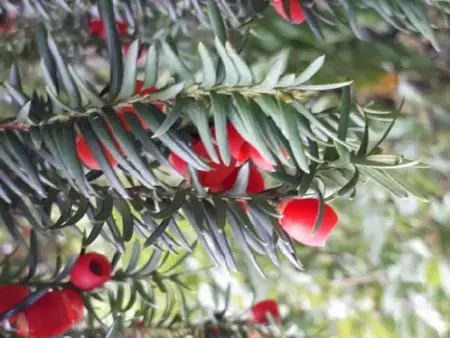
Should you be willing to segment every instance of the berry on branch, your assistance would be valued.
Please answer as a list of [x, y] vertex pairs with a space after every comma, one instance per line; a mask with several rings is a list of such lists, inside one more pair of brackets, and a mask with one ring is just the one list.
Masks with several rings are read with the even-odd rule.
[[334, 209], [329, 204], [324, 204], [323, 217], [317, 233], [313, 235], [313, 231], [320, 208], [320, 200], [313, 198], [307, 198], [303, 199], [290, 199], [282, 201], [279, 207], [279, 212], [282, 216], [280, 220], [280, 224], [286, 233], [295, 240], [305, 245], [319, 247], [324, 246], [331, 232], [338, 222], [338, 216]]
[[264, 324], [269, 324], [268, 315], [272, 316], [277, 322], [281, 321], [281, 315], [280, 315], [278, 303], [274, 300], [268, 299], [270, 300], [264, 300], [257, 303], [252, 306], [251, 311], [251, 320], [257, 323]]
[[68, 289], [52, 291], [47, 293], [21, 313], [18, 315], [17, 326], [17, 333], [22, 336], [41, 337], [49, 337], [63, 334], [74, 325], [83, 319], [84, 314], [83, 301], [80, 295], [75, 291]]
[[89, 291], [102, 286], [111, 278], [112, 268], [111, 264], [107, 258], [103, 255], [95, 252], [91, 252], [82, 255], [78, 258], [71, 271], [70, 276], [70, 280], [72, 284], [81, 290]]
[[[14, 284], [9, 285], [0, 286], [0, 314], [10, 310], [22, 301], [28, 297], [29, 293], [28, 287], [22, 285]], [[12, 316], [8, 319], [11, 324], [17, 320], [17, 314]], [[0, 327], [3, 325], [0, 321]]]
[[290, 15], [288, 15], [283, 7], [283, 0], [273, 0], [272, 4], [277, 13], [285, 20], [295, 24], [300, 24], [304, 22], [306, 18], [305, 14], [299, 3], [300, 0], [289, 0], [290, 10]]

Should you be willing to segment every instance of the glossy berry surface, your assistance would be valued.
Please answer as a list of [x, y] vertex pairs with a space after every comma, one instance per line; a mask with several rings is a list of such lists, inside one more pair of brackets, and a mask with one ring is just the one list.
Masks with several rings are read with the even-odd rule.
[[[94, 155], [85, 138], [81, 135], [77, 135], [76, 140], [76, 150], [79, 158], [84, 165], [89, 168], [93, 170], [101, 170], [100, 165]], [[103, 152], [109, 164], [114, 168], [118, 163], [117, 161], [107, 148], [103, 144], [102, 146]], [[123, 150], [116, 143], [116, 147], [123, 155]]]
[[[235, 161], [232, 161], [229, 166], [228, 166], [221, 162], [219, 163], [212, 162], [203, 143], [199, 140], [194, 140], [192, 147], [193, 151], [207, 162], [211, 169], [210, 171], [198, 171], [198, 177], [201, 184], [205, 187], [210, 188], [211, 192], [217, 192], [226, 190], [225, 181], [230, 180], [235, 180], [238, 172], [236, 170]], [[188, 166], [186, 162], [174, 153], [171, 153], [169, 157], [169, 161], [175, 169], [179, 171], [183, 176], [188, 177]], [[219, 150], [216, 146], [215, 149], [216, 153], [219, 154]]]
[[[88, 27], [88, 31], [91, 36], [98, 37], [102, 39], [106, 39], [106, 33], [105, 26], [104, 22], [100, 19], [94, 19], [89, 22]], [[116, 21], [116, 25], [119, 36], [122, 36], [126, 34], [128, 26], [125, 22], [121, 21]]]
[[248, 160], [251, 160], [259, 169], [267, 171], [273, 171], [274, 169], [273, 165], [262, 156], [257, 149], [247, 142], [244, 139], [236, 129], [231, 123], [227, 123], [227, 138], [230, 152], [231, 156], [235, 159], [238, 165], [241, 165]]
[[[133, 114], [139, 121], [142, 127], [147, 130], [149, 128], [145, 122], [132, 106], [128, 106], [118, 109], [118, 115], [126, 131], [131, 131], [132, 128], [126, 120], [125, 117], [126, 114]], [[146, 95], [151, 94], [157, 91], [157, 87], [144, 88], [144, 84], [142, 80], [137, 80], [135, 84], [135, 95], [139, 94], [142, 95]], [[162, 103], [157, 103], [156, 106], [159, 110], [163, 111], [165, 107]]]
[[81, 290], [89, 291], [102, 286], [111, 278], [112, 268], [110, 261], [103, 255], [95, 252], [91, 252], [79, 256], [70, 273], [70, 280], [72, 284]]
[[237, 162], [238, 166], [248, 160], [249, 155], [247, 151], [246, 145], [247, 143], [242, 137], [236, 129], [231, 123], [227, 123], [227, 137], [230, 154]]
[[254, 322], [262, 324], [269, 324], [268, 315], [272, 316], [276, 321], [281, 321], [281, 315], [280, 315], [278, 303], [274, 300], [268, 299], [270, 300], [264, 300], [257, 303], [252, 306], [251, 311], [251, 318]]
[[48, 292], [32, 305], [18, 315], [17, 328], [17, 333], [22, 336], [41, 337], [50, 337], [60, 335], [67, 331], [74, 325], [83, 319], [84, 312], [83, 303], [81, 296], [73, 290], [65, 289], [61, 290]]
[[299, 3], [302, 0], [290, 0], [289, 5], [290, 3], [290, 15], [288, 15], [285, 11], [283, 7], [283, 0], [273, 0], [272, 4], [277, 13], [285, 20], [295, 24], [300, 24], [304, 22], [306, 18], [305, 14]]
[[[3, 313], [12, 309], [19, 303], [27, 298], [29, 294], [29, 290], [26, 286], [15, 284], [0, 286], [0, 313]], [[10, 323], [14, 323], [17, 318], [17, 314], [12, 316], [8, 319]], [[0, 328], [2, 324], [0, 321]]]
[[325, 203], [324, 208], [322, 221], [319, 230], [316, 234], [312, 234], [318, 214], [320, 206], [320, 200], [313, 198], [307, 198], [303, 199], [296, 199], [286, 200], [281, 203], [279, 208], [279, 212], [282, 216], [279, 223], [289, 236], [298, 242], [308, 246], [320, 247], [324, 246], [333, 229], [338, 224], [338, 216], [334, 209], [329, 205]]
[[147, 124], [145, 122], [141, 117], [134, 109], [133, 107], [125, 107], [118, 110], [118, 116], [123, 126], [126, 131], [130, 132], [132, 129], [130, 125], [127, 121], [125, 115], [130, 114], [136, 117], [143, 128], [147, 130], [148, 128]]
[[[146, 49], [144, 48], [142, 48], [142, 44], [139, 44], [139, 50], [137, 58], [137, 61], [140, 61], [144, 59], [146, 55]], [[122, 54], [125, 56], [127, 56], [128, 51], [131, 45], [131, 42], [127, 41], [126, 41], [122, 43]]]

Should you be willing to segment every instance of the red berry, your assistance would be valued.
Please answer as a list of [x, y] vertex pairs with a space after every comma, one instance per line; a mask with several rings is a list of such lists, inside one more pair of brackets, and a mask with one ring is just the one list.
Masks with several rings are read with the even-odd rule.
[[179, 172], [182, 176], [187, 177], [189, 176], [188, 165], [184, 160], [177, 155], [175, 153], [171, 152], [168, 159], [170, 164]]
[[[254, 166], [250, 164], [249, 179], [246, 191], [249, 193], [257, 193], [265, 190], [265, 184], [263, 176], [259, 170]], [[236, 180], [240, 168], [238, 167], [233, 170], [237, 173], [228, 177], [223, 184], [226, 191], [232, 188]]]
[[292, 199], [281, 202], [279, 209], [280, 214], [282, 214], [280, 221], [282, 227], [290, 237], [303, 244], [309, 246], [324, 246], [331, 232], [338, 222], [338, 216], [334, 209], [328, 204], [324, 205], [323, 219], [318, 232], [315, 234], [312, 233], [318, 214], [320, 206], [320, 201], [315, 198], [308, 198], [304, 199]]
[[73, 290], [65, 289], [57, 291], [51, 291], [46, 294], [20, 314], [17, 323], [18, 328], [17, 333], [22, 336], [41, 337], [49, 337], [63, 334], [75, 324], [83, 319], [83, 302], [81, 296]]
[[[260, 171], [255, 167], [251, 164], [250, 169], [248, 185], [246, 191], [248, 193], [253, 194], [261, 192], [265, 190], [265, 183], [264, 178]], [[240, 168], [236, 168], [236, 176], [231, 175], [224, 183], [225, 190], [228, 190], [232, 188], [236, 180], [237, 175]], [[247, 204], [243, 201], [238, 201], [238, 202], [244, 211], [248, 210]]]
[[227, 123], [227, 138], [231, 157], [232, 157], [236, 160], [238, 165], [240, 165], [248, 160], [249, 156], [247, 147], [247, 143], [242, 137], [236, 129], [231, 123]]
[[84, 315], [84, 309], [83, 300], [79, 294], [73, 290], [67, 289], [62, 290], [63, 296], [63, 301], [65, 302], [65, 306], [69, 317], [73, 323], [77, 323], [83, 319]]
[[304, 22], [306, 18], [305, 14], [299, 3], [300, 0], [290, 0], [290, 16], [289, 14], [288, 16], [283, 7], [283, 0], [273, 0], [272, 4], [277, 13], [283, 18], [287, 21], [289, 21], [295, 24], [300, 24]]
[[[29, 295], [29, 291], [27, 287], [22, 285], [15, 284], [0, 286], [0, 314], [10, 310], [22, 301], [26, 299]], [[17, 314], [12, 316], [8, 319], [11, 324], [17, 320]], [[0, 327], [3, 325], [0, 321]]]
[[[155, 87], [143, 88], [144, 84], [144, 82], [140, 80], [137, 80], [135, 86], [135, 95], [137, 94], [144, 95], [148, 95], [156, 92], [159, 90]], [[166, 109], [165, 108], [164, 104], [160, 103], [157, 103], [156, 106], [159, 110], [163, 111]]]
[[[118, 115], [126, 131], [131, 131], [131, 128], [125, 119], [124, 114], [129, 113], [135, 115], [138, 119], [142, 127], [147, 130], [148, 126], [141, 117], [134, 109], [132, 106], [129, 106], [118, 109]], [[157, 87], [152, 87], [143, 89], [144, 82], [140, 80], [136, 80], [135, 89], [135, 95], [139, 94], [144, 95], [151, 94], [157, 91]], [[165, 107], [162, 103], [157, 103], [156, 106], [159, 110], [163, 111]]]
[[147, 130], [148, 128], [147, 124], [145, 122], [141, 117], [134, 109], [132, 106], [121, 108], [118, 111], [118, 116], [121, 121], [123, 126], [126, 131], [130, 132], [132, 129], [131, 127], [126, 120], [125, 116], [123, 115], [127, 114], [131, 114], [135, 116], [139, 121], [140, 125], [145, 129]]
[[0, 26], [0, 33], [8, 33], [12, 31], [14, 27], [12, 23], [10, 22], [6, 22], [5, 24], [1, 25]]
[[[82, 163], [86, 166], [93, 170], [101, 170], [100, 165], [91, 150], [85, 138], [81, 135], [77, 135], [76, 140], [76, 147], [77, 153]], [[117, 161], [109, 151], [103, 144], [102, 148], [107, 160], [113, 168], [119, 163]], [[123, 155], [123, 151], [117, 143], [116, 146]]]
[[140, 80], [136, 80], [135, 89], [135, 94], [139, 94], [144, 95], [155, 93], [158, 89], [155, 87], [144, 88], [144, 82]]
[[[127, 41], [122, 44], [122, 54], [125, 56], [127, 54], [130, 47], [131, 43]], [[141, 43], [139, 46], [140, 51], [137, 58], [137, 61], [141, 61], [145, 56], [146, 54], [146, 50], [141, 48]]]
[[252, 161], [259, 169], [267, 171], [274, 171], [275, 169], [273, 165], [262, 156], [258, 150], [249, 144], [247, 146], [247, 152], [249, 156], [249, 157]]
[[[100, 19], [94, 19], [89, 22], [88, 27], [88, 31], [90, 35], [104, 39], [106, 38], [105, 26], [103, 21]], [[127, 23], [120, 21], [116, 21], [116, 24], [119, 36], [124, 36], [127, 32], [127, 27], [128, 27]]]
[[270, 324], [266, 316], [270, 314], [276, 321], [281, 321], [281, 316], [279, 310], [278, 303], [274, 300], [268, 300], [260, 301], [252, 306], [251, 310], [252, 316], [252, 320], [257, 323], [266, 324]]
[[[269, 171], [273, 171], [274, 169], [273, 165], [269, 162], [261, 155], [257, 149], [243, 139], [243, 138], [232, 124], [228, 122], [227, 127], [227, 137], [229, 146], [230, 154], [237, 162], [237, 165], [241, 165], [249, 159], [253, 160], [252, 161], [259, 169]], [[213, 137], [215, 134], [213, 130]]]
[[112, 271], [112, 267], [108, 259], [104, 255], [92, 252], [81, 255], [74, 265], [70, 274], [70, 280], [73, 285], [82, 290], [89, 291], [104, 285], [111, 277]]
[[[206, 148], [201, 140], [195, 140], [192, 146], [193, 151], [207, 162], [211, 169], [210, 171], [198, 171], [198, 177], [202, 186], [210, 188], [210, 192], [219, 192], [227, 189], [224, 182], [228, 179], [235, 181], [237, 174], [235, 161], [231, 161], [229, 167], [222, 163], [216, 163], [211, 161], [206, 149]], [[189, 175], [188, 166], [186, 162], [174, 153], [169, 154], [169, 161], [176, 170], [180, 172], [183, 176], [188, 177]], [[220, 152], [217, 147], [215, 147], [216, 154]]]
[[[221, 162], [222, 163], [216, 163], [211, 161], [203, 142], [198, 141], [194, 143], [192, 148], [196, 153], [198, 155], [206, 160], [211, 169], [210, 171], [198, 171], [198, 175], [200, 183], [205, 187], [209, 187], [212, 192], [217, 192], [225, 190], [224, 181], [230, 176], [235, 175], [235, 162], [232, 161], [229, 166], [227, 166]], [[219, 153], [218, 147], [215, 148], [216, 153]]]

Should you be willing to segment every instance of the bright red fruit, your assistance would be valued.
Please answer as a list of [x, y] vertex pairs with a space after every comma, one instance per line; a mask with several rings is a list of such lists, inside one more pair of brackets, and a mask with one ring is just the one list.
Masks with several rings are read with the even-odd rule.
[[[218, 192], [226, 190], [224, 183], [229, 176], [236, 178], [237, 174], [235, 164], [233, 160], [228, 167], [222, 163], [218, 163], [212, 162], [204, 145], [200, 140], [199, 140], [194, 143], [192, 148], [195, 152], [198, 155], [206, 160], [211, 168], [211, 171], [198, 171], [198, 175], [200, 183], [205, 187], [210, 188], [211, 192]], [[220, 154], [219, 153], [218, 147], [215, 147], [216, 154]]]
[[259, 169], [267, 171], [274, 171], [275, 169], [273, 165], [263, 157], [259, 151], [255, 148], [249, 144], [247, 144], [248, 153], [251, 160]]
[[321, 247], [325, 245], [328, 238], [331, 232], [338, 222], [338, 216], [334, 209], [328, 204], [324, 205], [323, 219], [318, 232], [315, 234], [312, 233], [318, 214], [320, 206], [320, 201], [315, 198], [306, 198], [304, 199], [292, 199], [283, 201], [279, 207], [279, 211], [282, 216], [280, 220], [280, 223], [282, 227], [290, 237], [303, 244], [309, 246]]
[[[252, 194], [258, 193], [265, 190], [265, 183], [264, 178], [260, 171], [254, 166], [250, 165], [249, 179], [247, 188], [245, 192]], [[233, 187], [237, 177], [240, 168], [235, 168], [235, 174], [231, 175], [225, 180], [223, 185], [225, 190], [229, 190]], [[244, 211], [248, 211], [248, 207], [244, 201], [238, 201], [238, 202]]]
[[[265, 190], [265, 184], [263, 176], [259, 170], [255, 166], [251, 165], [250, 166], [249, 179], [247, 187], [246, 192], [251, 194], [254, 193], [258, 193]], [[233, 172], [233, 174], [228, 177], [223, 183], [224, 190], [229, 190], [234, 186], [236, 179], [240, 169], [239, 167], [236, 167]]]
[[[91, 150], [85, 138], [81, 135], [77, 135], [76, 140], [76, 147], [77, 153], [82, 163], [88, 167], [93, 170], [101, 170], [100, 165]], [[113, 168], [119, 163], [117, 161], [104, 145], [102, 147], [107, 160]], [[115, 145], [118, 150], [121, 154], [125, 154], [121, 148], [117, 143], [114, 138]]]
[[68, 289], [52, 291], [47, 293], [23, 312], [19, 314], [17, 324], [17, 333], [22, 336], [41, 337], [48, 337], [60, 335], [67, 331], [75, 324], [82, 320], [84, 311], [82, 298], [79, 294], [72, 290]]
[[182, 176], [187, 177], [189, 176], [188, 165], [184, 160], [177, 155], [175, 153], [171, 152], [168, 159], [170, 164], [179, 172]]
[[82, 255], [78, 258], [71, 271], [70, 276], [70, 280], [73, 285], [82, 290], [89, 291], [104, 285], [111, 277], [112, 271], [112, 267], [110, 262], [104, 255], [93, 252], [90, 252]]
[[[140, 116], [134, 109], [131, 105], [118, 109], [118, 115], [126, 131], [131, 131], [131, 128], [123, 115], [130, 113], [137, 117], [142, 127], [147, 130], [148, 126]], [[157, 87], [152, 87], [143, 89], [144, 82], [140, 80], [137, 80], [135, 86], [135, 95], [139, 94], [144, 95], [151, 94], [157, 91]], [[162, 103], [157, 103], [156, 106], [159, 110], [163, 111], [165, 107]]]
[[[231, 157], [232, 157], [236, 160], [238, 165], [240, 165], [248, 160], [249, 156], [246, 145], [248, 144], [242, 137], [236, 129], [231, 123], [227, 123], [227, 139]], [[214, 132], [213, 136], [215, 136], [215, 130]]]
[[[250, 159], [259, 169], [267, 171], [274, 171], [274, 166], [263, 157], [256, 148], [255, 149], [252, 145], [245, 141], [236, 129], [231, 123], [227, 123], [227, 136], [230, 153], [231, 156], [236, 160], [238, 165], [240, 165]], [[213, 137], [215, 134], [213, 130]]]
[[[143, 81], [139, 80], [137, 80], [135, 86], [135, 94], [146, 95], [154, 93], [158, 91], [159, 90], [155, 87], [143, 88], [144, 84]], [[156, 103], [155, 105], [159, 110], [163, 111], [166, 109], [165, 108], [164, 104], [160, 103]]]
[[135, 89], [135, 94], [139, 94], [144, 95], [151, 94], [157, 91], [157, 88], [155, 87], [144, 88], [144, 82], [140, 80], [136, 80]]
[[270, 324], [266, 316], [270, 314], [276, 321], [281, 321], [281, 316], [279, 310], [278, 303], [274, 300], [269, 299], [269, 300], [260, 301], [252, 306], [251, 311], [252, 315], [251, 318], [254, 322], [264, 324]]
[[2, 25], [0, 25], [0, 33], [4, 34], [5, 33], [11, 32], [12, 31], [14, 27], [12, 23], [10, 22], [8, 22]]
[[[122, 54], [125, 56], [127, 54], [131, 44], [132, 43], [127, 41], [122, 43]], [[146, 51], [145, 49], [141, 49], [140, 53], [138, 53], [137, 61], [141, 61], [146, 55]], [[141, 44], [140, 43], [139, 48], [141, 48]]]
[[123, 126], [126, 131], [130, 132], [132, 129], [131, 127], [126, 120], [125, 115], [126, 114], [131, 114], [135, 116], [139, 121], [139, 122], [144, 129], [148, 129], [148, 127], [144, 120], [141, 117], [134, 109], [134, 108], [130, 106], [131, 107], [124, 107], [119, 109], [118, 112], [118, 116], [121, 121]]
[[[100, 19], [94, 19], [89, 22], [88, 27], [88, 31], [90, 35], [104, 39], [106, 38], [105, 26], [103, 21]], [[119, 36], [122, 36], [126, 34], [128, 26], [126, 22], [120, 21], [116, 21], [116, 24]]]
[[[203, 143], [199, 140], [194, 140], [192, 147], [193, 151], [207, 162], [211, 169], [210, 171], [198, 171], [198, 177], [202, 186], [210, 188], [210, 192], [219, 192], [227, 189], [225, 181], [228, 179], [235, 181], [237, 174], [235, 161], [231, 161], [230, 165], [226, 166], [225, 164], [212, 162]], [[169, 154], [169, 161], [176, 170], [180, 172], [183, 176], [188, 177], [189, 175], [188, 166], [186, 162], [174, 153]], [[216, 146], [215, 149], [216, 153], [219, 154], [219, 150]]]
[[[27, 287], [22, 285], [12, 284], [10, 285], [0, 286], [0, 314], [10, 310], [22, 301], [26, 299], [29, 295], [29, 291]], [[17, 320], [18, 314], [12, 316], [8, 319], [11, 324]], [[0, 327], [3, 325], [0, 321]]]
[[283, 7], [283, 0], [273, 0], [272, 4], [277, 13], [283, 18], [287, 21], [289, 21], [295, 24], [300, 24], [304, 22], [306, 18], [305, 14], [299, 3], [300, 0], [290, 0], [290, 16], [289, 14], [288, 16]]

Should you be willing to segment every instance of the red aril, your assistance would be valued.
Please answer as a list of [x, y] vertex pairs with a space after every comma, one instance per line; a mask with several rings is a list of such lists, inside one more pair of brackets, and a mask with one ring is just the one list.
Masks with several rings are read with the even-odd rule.
[[70, 273], [70, 282], [79, 289], [89, 291], [102, 286], [111, 278], [112, 268], [111, 264], [107, 258], [103, 255], [95, 252], [90, 252], [79, 256]]
[[300, 5], [300, 0], [290, 0], [290, 15], [288, 15], [285, 11], [283, 7], [283, 0], [272, 0], [272, 4], [277, 13], [285, 20], [295, 24], [300, 24], [304, 22], [306, 18], [305, 14], [303, 10]]
[[[104, 22], [100, 19], [93, 19], [95, 20], [91, 20], [88, 24], [88, 31], [91, 36], [98, 37], [102, 39], [106, 39], [106, 34]], [[116, 25], [118, 32], [119, 36], [121, 36], [126, 35], [128, 26], [126, 22], [120, 21], [116, 21]]]
[[[210, 171], [198, 171], [198, 177], [201, 184], [205, 187], [210, 188], [210, 192], [218, 192], [226, 190], [224, 183], [227, 179], [232, 180], [236, 179], [237, 174], [235, 165], [236, 165], [235, 161], [231, 161], [230, 165], [227, 166], [221, 162], [219, 163], [212, 162], [203, 143], [198, 139], [194, 141], [192, 147], [193, 151], [207, 162], [211, 169]], [[169, 161], [175, 169], [185, 177], [189, 176], [188, 166], [186, 162], [173, 152], [171, 152], [169, 156]], [[220, 153], [216, 145], [215, 149], [216, 153]]]
[[329, 205], [325, 203], [324, 208], [322, 222], [317, 233], [313, 234], [314, 225], [318, 216], [320, 205], [320, 200], [313, 198], [307, 198], [303, 199], [291, 199], [280, 202], [279, 212], [282, 216], [280, 220], [280, 223], [285, 232], [293, 239], [305, 245], [319, 247], [324, 246], [331, 232], [338, 222], [338, 216], [334, 209]]
[[258, 150], [249, 144], [247, 146], [247, 152], [251, 160], [255, 165], [257, 167], [262, 170], [267, 171], [274, 171], [275, 169], [273, 165], [262, 156]]
[[132, 106], [127, 106], [129, 107], [124, 107], [119, 109], [117, 112], [118, 112], [118, 116], [121, 121], [123, 126], [126, 131], [130, 132], [132, 129], [131, 127], [126, 120], [125, 115], [127, 114], [131, 114], [135, 116], [139, 121], [140, 125], [145, 129], [147, 130], [148, 128], [147, 124], [145, 122], [137, 112], [136, 112]]
[[17, 322], [17, 333], [22, 336], [41, 337], [49, 337], [61, 335], [82, 319], [84, 311], [82, 297], [76, 292], [69, 289], [64, 289], [56, 291], [50, 291], [43, 296], [37, 301], [19, 314]]
[[251, 320], [257, 323], [264, 324], [270, 324], [267, 318], [269, 314], [278, 322], [282, 319], [279, 310], [278, 303], [274, 300], [268, 299], [270, 300], [264, 300], [257, 303], [252, 306], [251, 311], [252, 317], [251, 315]]
[[[8, 285], [0, 286], [0, 314], [10, 310], [22, 301], [28, 297], [29, 293], [28, 287], [22, 285], [16, 284], [12, 284]], [[12, 316], [8, 318], [9, 323], [13, 324], [17, 319], [17, 314]], [[0, 321], [0, 327], [3, 325]]]
[[[95, 157], [86, 140], [82, 135], [77, 135], [76, 140], [76, 148], [78, 156], [83, 164], [89, 168], [93, 170], [101, 170], [100, 165]], [[102, 146], [103, 152], [109, 164], [114, 168], [118, 163], [117, 161], [109, 151], [103, 144]], [[116, 143], [116, 147], [120, 153], [124, 154], [120, 146]]]
[[[238, 166], [248, 160], [249, 155], [246, 147], [247, 143], [242, 137], [233, 125], [229, 121], [227, 124], [227, 137], [230, 154], [236, 161]], [[213, 136], [215, 136], [215, 131], [213, 131]]]

